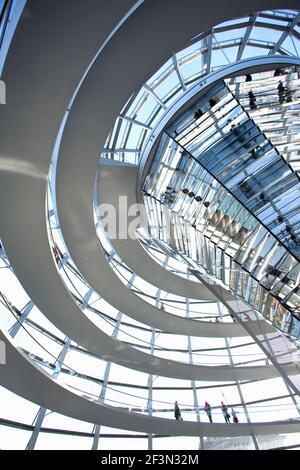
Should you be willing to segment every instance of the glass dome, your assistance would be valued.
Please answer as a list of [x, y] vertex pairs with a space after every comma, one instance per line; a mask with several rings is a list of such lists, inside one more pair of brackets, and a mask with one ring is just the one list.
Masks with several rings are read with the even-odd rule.
[[[59, 194], [67, 189], [68, 181], [60, 176], [64, 141], [72, 130], [72, 117], [88, 90], [87, 81], [101, 57], [129, 18], [143, 24], [139, 16], [140, 0], [129, 10], [120, 12], [104, 42], [93, 59], [95, 40], [89, 52], [90, 65], [75, 76], [68, 105], [60, 107], [57, 122], [48, 125], [52, 138], [48, 166], [35, 166], [25, 160], [11, 168], [4, 144], [1, 151], [3, 182], [8, 172], [19, 186], [19, 174], [42, 186], [46, 200], [41, 211], [40, 236], [47, 242], [40, 246], [31, 234], [37, 250], [27, 254], [34, 260], [43, 250], [49, 262], [39, 277], [54, 280], [43, 290], [29, 280], [34, 264], [18, 268], [18, 253], [12, 250], [8, 240], [15, 237], [4, 224], [1, 239], [1, 332], [0, 365], [3, 369], [0, 392], [0, 448], [5, 449], [189, 449], [261, 449], [297, 447], [299, 443], [299, 372], [298, 233], [297, 189], [299, 174], [299, 65], [300, 14], [294, 10], [265, 10], [218, 24], [190, 37], [151, 77], [147, 76], [135, 91], [127, 94], [104, 144], [94, 158], [97, 163], [89, 188], [88, 203], [79, 183], [77, 188], [93, 218], [93, 226], [88, 237], [85, 225], [76, 228], [82, 242], [75, 251], [66, 226], [66, 215]], [[16, 40], [29, 20], [47, 13], [19, 1], [5, 2], [0, 0], [0, 65], [4, 60], [3, 81], [9, 75]], [[243, 171], [254, 174], [253, 167], [236, 167], [246, 152], [251, 157], [253, 163], [269, 156], [282, 163], [280, 178], [286, 183], [288, 176], [293, 184], [282, 187], [276, 174], [264, 188], [265, 199], [259, 197], [253, 206], [243, 187], [238, 195], [232, 190], [238, 183], [233, 179]], [[118, 216], [122, 211], [120, 195], [145, 207], [146, 224], [139, 223], [132, 240], [122, 237], [108, 236], [100, 204], [113, 204]], [[233, 142], [235, 161], [218, 169], [209, 165], [217, 160], [207, 153], [211, 146], [222, 145], [228, 136]], [[250, 267], [249, 243], [244, 252], [243, 271], [237, 253], [245, 236], [256, 238], [259, 230], [266, 246], [257, 248]], [[240, 213], [239, 229], [224, 236], [225, 228], [220, 226], [220, 213], [230, 219]], [[25, 215], [18, 227], [37, 223], [37, 212], [20, 201]], [[221, 402], [227, 404], [230, 420], [237, 415], [238, 423], [226, 428]], [[34, 383], [39, 384], [41, 393], [20, 382], [27, 370]], [[232, 124], [245, 125], [246, 141], [229, 130]], [[214, 189], [219, 204], [212, 213], [213, 196], [204, 195], [204, 185]], [[174, 424], [174, 404], [177, 400], [184, 422]], [[285, 218], [280, 224], [292, 227], [288, 233], [277, 232], [277, 217]], [[70, 217], [77, 211], [74, 193], [69, 192]], [[19, 383], [7, 371], [12, 363], [16, 376], [22, 368]], [[172, 214], [172, 225], [166, 229], [165, 210]], [[247, 97], [251, 88], [256, 96], [255, 109]], [[212, 406], [212, 424], [204, 407], [206, 401]], [[95, 269], [84, 259], [84, 253], [95, 258]], [[279, 79], [285, 88], [283, 101], [277, 89]], [[74, 146], [74, 172], [67, 177], [76, 179], [76, 150]], [[29, 120], [36, 110], [33, 102], [27, 112]], [[233, 251], [226, 258], [221, 241]], [[192, 243], [190, 232], [196, 229], [200, 232]], [[31, 237], [24, 233], [24, 250]], [[200, 245], [202, 258], [194, 255]], [[179, 150], [189, 153], [187, 161]], [[176, 238], [173, 230], [183, 231]], [[32, 38], [38, 31], [32, 27]], [[250, 73], [252, 81], [244, 81]], [[200, 212], [200, 205], [209, 217]]]

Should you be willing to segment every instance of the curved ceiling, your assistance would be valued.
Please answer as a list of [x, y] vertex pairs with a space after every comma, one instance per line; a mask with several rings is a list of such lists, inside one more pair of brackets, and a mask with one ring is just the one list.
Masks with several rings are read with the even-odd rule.
[[[0, 210], [2, 229], [1, 238], [12, 267], [32, 300], [47, 317], [66, 334], [86, 348], [117, 362], [122, 361], [134, 368], [164, 375], [162, 365], [171, 369], [172, 362], [154, 358], [142, 364], [143, 353], [138, 352], [138, 356], [122, 343], [105, 337], [84, 315], [76, 305], [62, 283], [49, 247], [45, 205], [49, 167], [58, 130], [73, 92], [94, 55], [116, 25], [133, 5], [133, 1], [109, 2], [105, 6], [98, 0], [89, 0], [89, 9], [80, 0], [72, 0], [72, 15], [69, 2], [47, 0], [36, 2], [32, 0], [27, 5], [12, 41], [2, 77], [7, 87], [7, 105], [0, 108], [2, 118], [0, 156]], [[166, 0], [162, 3], [150, 0], [141, 4], [116, 32], [98, 57], [82, 85], [69, 113], [62, 139], [57, 167], [57, 205], [63, 235], [72, 257], [87, 281], [106, 297], [111, 303], [136, 319], [164, 331], [195, 336], [242, 336], [245, 330], [238, 324], [208, 324], [176, 317], [145, 303], [120, 283], [110, 269], [97, 239], [94, 222], [92, 197], [100, 150], [117, 114], [133, 91], [141, 84], [182, 44], [200, 31], [206, 30], [216, 23], [258, 9], [281, 6], [280, 1], [258, 0], [246, 1], [241, 5], [225, 4], [218, 0], [204, 11], [198, 0], [179, 2]], [[108, 407], [104, 414], [101, 406], [67, 392], [57, 392], [59, 385], [34, 366], [5, 337], [10, 364], [1, 376], [1, 383], [25, 397], [70, 416], [88, 421], [147, 432], [165, 432], [171, 434], [199, 435], [198, 423], [187, 423], [179, 430], [165, 420], [141, 416], [137, 417]], [[204, 369], [218, 369], [218, 378], [237, 379], [244, 377], [272, 377], [278, 375], [273, 367], [223, 368], [203, 368], [175, 363], [171, 375], [184, 377], [203, 379]], [[238, 429], [230, 426], [231, 435], [274, 432], [275, 423], [271, 425], [244, 425]], [[203, 427], [203, 435], [228, 435], [228, 428], [223, 425]], [[277, 428], [283, 432], [292, 432], [298, 428], [298, 423], [289, 423]], [[288, 0], [288, 7], [298, 7], [298, 1]], [[258, 331], [269, 326], [257, 323]], [[215, 371], [206, 376], [211, 381], [215, 376]], [[27, 373], [33, 375], [29, 384]]]
[[[110, 240], [117, 253], [121, 258], [133, 271], [151, 284], [157, 286], [166, 291], [184, 297], [202, 300], [215, 301], [216, 297], [205, 287], [198, 282], [182, 278], [165, 269], [153, 260], [145, 250], [135, 235], [128, 227], [134, 222], [134, 214], [132, 217], [128, 216], [126, 233], [121, 233], [122, 237], [111, 238]], [[102, 159], [100, 163], [98, 182], [98, 203], [114, 207], [117, 215], [121, 213], [120, 198], [125, 197], [128, 208], [137, 204], [135, 188], [137, 176], [137, 167], [133, 165], [126, 165], [118, 161]], [[227, 298], [233, 298], [228, 291]]]
[[[203, 435], [208, 436], [236, 436], [256, 434], [261, 435], [273, 433], [300, 432], [300, 423], [296, 421], [286, 421], [267, 423], [243, 424], [236, 426], [229, 426], [225, 424], [216, 424], [192, 422], [187, 421], [174, 424], [173, 420], [163, 418], [151, 417], [117, 409], [111, 406], [101, 404], [74, 393], [70, 389], [53, 379], [40, 368], [30, 362], [24, 353], [18, 351], [9, 338], [0, 331], [0, 339], [6, 343], [6, 356], [8, 365], [2, 366], [1, 381], [4, 386], [24, 397], [41, 405], [73, 418], [117, 428], [157, 434], [195, 436]], [[18, 375], [14, 372], [18, 370]]]

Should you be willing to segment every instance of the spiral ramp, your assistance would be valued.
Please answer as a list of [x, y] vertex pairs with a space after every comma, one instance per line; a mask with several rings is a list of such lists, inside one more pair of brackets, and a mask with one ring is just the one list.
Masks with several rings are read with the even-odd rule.
[[[68, 256], [91, 291], [97, 293], [106, 305], [155, 334], [194, 337], [201, 345], [201, 338], [209, 341], [225, 339], [247, 342], [259, 335], [264, 338], [278, 333], [274, 326], [257, 316], [250, 320], [247, 328], [239, 321], [210, 322], [203, 316], [198, 320], [161, 309], [158, 299], [152, 302], [136, 292], [117, 275], [96, 231], [93, 195], [95, 184], [99, 204], [110, 204], [118, 209], [118, 196], [126, 196], [130, 204], [137, 202], [136, 187], [137, 167], [98, 158], [118, 114], [128, 99], [173, 53], [198, 34], [225, 20], [269, 8], [280, 8], [280, 1], [257, 1], [231, 6], [218, 1], [204, 11], [198, 1], [176, 2], [170, 0], [137, 2], [128, 1], [116, 2], [88, 1], [88, 7], [77, 1], [45, 1], [41, 2], [27, 1], [8, 50], [2, 76], [7, 88], [7, 103], [1, 107], [0, 185], [1, 242], [5, 251], [5, 258], [33, 304], [67, 339], [59, 356], [60, 372], [47, 373], [34, 354], [23, 347], [3, 329], [0, 339], [6, 347], [6, 364], [1, 365], [0, 384], [12, 392], [40, 406], [39, 417], [45, 408], [69, 417], [95, 424], [95, 437], [101, 426], [157, 435], [210, 437], [270, 435], [276, 433], [297, 433], [300, 429], [297, 419], [266, 422], [248, 422], [229, 427], [222, 423], [207, 424], [200, 421], [186, 420], [177, 427], [171, 419], [154, 417], [151, 413], [132, 411], [129, 406], [111, 406], [105, 403], [105, 393], [97, 399], [83, 393], [77, 393], [60, 379], [64, 358], [71, 341], [106, 364], [112, 363], [151, 376], [165, 377], [178, 380], [217, 382], [267, 381], [275, 378], [283, 380], [297, 407], [298, 388], [288, 378], [299, 374], [299, 365], [292, 359], [279, 364], [273, 351], [266, 356], [273, 363], [209, 365], [170, 359], [153, 354], [153, 343], [146, 352], [96, 325], [83, 308], [90, 297], [74, 298], [63, 279], [54, 255], [46, 202], [49, 184], [49, 174], [55, 174], [54, 210]], [[202, 302], [204, 311], [211, 304], [219, 305], [219, 297], [229, 301], [236, 298], [218, 284], [212, 289], [191, 275], [183, 277], [156, 262], [136, 238], [130, 238], [108, 240], [112, 248], [129, 270], [154, 287], [191, 302]], [[42, 425], [43, 418], [36, 422], [28, 448], [33, 448]], [[17, 320], [20, 332], [27, 331], [21, 315]], [[12, 316], [14, 310], [5, 298], [4, 306]], [[297, 2], [289, 1], [289, 8], [297, 8]], [[172, 10], [172, 24], [167, 22]], [[147, 399], [145, 408], [152, 409]]]

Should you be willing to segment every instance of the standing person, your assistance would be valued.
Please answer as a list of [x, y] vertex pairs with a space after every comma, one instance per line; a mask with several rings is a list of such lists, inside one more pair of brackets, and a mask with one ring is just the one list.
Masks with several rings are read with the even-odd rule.
[[235, 136], [239, 137], [240, 135], [240, 131], [238, 127], [239, 126], [237, 126], [234, 124], [232, 124], [230, 129], [230, 133], [231, 131]]
[[252, 77], [251, 74], [247, 74], [246, 77], [245, 81], [248, 82], [252, 81]]
[[228, 408], [224, 403], [222, 400], [221, 405], [221, 409], [226, 423], [230, 423], [230, 416], [228, 412]]
[[256, 103], [256, 98], [252, 90], [251, 90], [248, 92], [249, 102], [250, 109], [256, 109], [257, 107], [255, 101]]
[[179, 408], [177, 400], [176, 402], [175, 400], [174, 411], [176, 421], [180, 421], [182, 420], [180, 408]]
[[203, 117], [203, 113], [201, 109], [197, 109], [194, 114], [194, 119], [196, 119], [196, 120], [200, 118], [202, 115]]
[[232, 407], [231, 409], [233, 420], [233, 422], [237, 424], [239, 423], [238, 417], [237, 417], [236, 413]]
[[212, 420], [212, 416], [211, 407], [210, 405], [206, 400], [205, 404], [204, 409], [209, 419], [210, 423], [214, 422]]
[[217, 99], [214, 97], [213, 97], [209, 99], [209, 103], [210, 107], [211, 108], [217, 104]]
[[274, 75], [272, 76], [276, 77], [281, 75], [281, 69], [280, 68], [276, 68], [274, 72]]
[[281, 105], [284, 101], [285, 95], [285, 89], [281, 80], [280, 79], [278, 86], [277, 86], [279, 102]]

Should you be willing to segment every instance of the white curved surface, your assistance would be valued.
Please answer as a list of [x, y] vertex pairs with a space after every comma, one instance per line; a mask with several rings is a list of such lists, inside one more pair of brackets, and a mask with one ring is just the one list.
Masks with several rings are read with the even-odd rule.
[[[132, 92], [160, 65], [162, 60], [170, 55], [176, 46], [192, 35], [192, 31], [204, 30], [217, 20], [215, 12], [203, 10], [198, 1], [191, 0], [187, 3], [164, 0], [164, 2], [145, 2], [116, 34], [97, 59], [87, 77], [73, 105], [63, 134], [57, 168], [57, 204], [63, 235], [71, 255], [80, 271], [91, 286], [108, 302], [134, 319], [158, 329], [178, 334], [199, 334], [204, 336], [206, 327], [199, 324], [192, 326], [190, 321], [166, 313], [146, 303], [125, 287], [110, 268], [95, 236], [95, 231], [91, 196], [97, 169], [99, 149], [104, 147], [105, 140], [116, 116]], [[217, 2], [219, 9], [217, 14], [226, 19], [230, 14], [229, 7]], [[211, 324], [211, 335], [218, 336], [218, 324]], [[164, 22], [162, 18], [168, 18], [172, 11], [172, 22]], [[155, 36], [151, 18], [155, 18]], [[220, 336], [227, 334], [224, 329]], [[186, 21], [181, 23], [183, 15]], [[238, 13], [235, 8], [234, 17]]]
[[[137, 274], [151, 284], [176, 295], [193, 299], [212, 301], [216, 301], [216, 297], [202, 284], [191, 280], [185, 279], [165, 269], [153, 260], [142, 246], [132, 229], [128, 231], [128, 226], [133, 223], [135, 216], [129, 216], [127, 221], [126, 232], [122, 232], [120, 237], [110, 238], [111, 244], [124, 262]], [[136, 196], [136, 189], [137, 167], [133, 165], [126, 164], [113, 160], [101, 159], [100, 164], [98, 182], [98, 204], [112, 205], [116, 209], [117, 219], [120, 212], [120, 197], [125, 197], [128, 208], [137, 203]], [[228, 299], [233, 298], [228, 291], [227, 296]]]
[[[73, 327], [77, 324], [77, 340], [83, 347], [89, 347], [82, 329], [82, 315], [79, 310], [74, 316], [74, 307], [63, 286], [54, 264], [49, 246], [45, 216], [45, 201], [47, 186], [47, 174], [58, 125], [64, 113], [70, 97], [100, 39], [99, 24], [105, 20], [106, 27], [101, 34], [111, 30], [121, 14], [114, 1], [111, 11], [105, 8], [107, 18], [103, 15], [98, 0], [90, 0], [91, 9], [82, 8], [82, 3], [74, 1], [71, 22], [68, 6], [62, 2], [55, 3], [45, 0], [42, 5], [29, 2], [29, 10], [35, 11], [21, 20], [15, 33], [4, 69], [3, 78], [7, 86], [7, 105], [0, 107], [1, 124], [0, 163], [0, 209], [2, 229], [1, 238], [11, 264], [22, 285], [37, 307], [59, 328], [72, 338], [73, 329], [69, 324], [72, 317]], [[179, 334], [189, 334], [195, 336], [245, 336], [243, 328], [236, 324], [201, 323], [173, 316], [144, 302], [126, 288], [111, 271], [101, 250], [93, 227], [92, 239], [86, 236], [83, 224], [75, 218], [73, 207], [67, 225], [71, 229], [69, 222], [75, 223], [80, 242], [79, 250], [87, 259], [91, 257], [93, 278], [101, 294], [110, 279], [116, 281], [109, 284], [110, 298], [116, 307], [133, 315], [137, 320], [150, 324], [156, 328]], [[85, 34], [78, 38], [78, 19], [89, 27], [85, 29]], [[89, 209], [87, 198], [83, 198], [84, 208], [83, 221]], [[75, 203], [75, 194], [66, 190], [71, 204]], [[103, 260], [109, 278], [100, 268]], [[40, 46], [40, 35], [43, 39], [44, 49], [42, 54]], [[92, 186], [89, 195], [92, 215]], [[129, 6], [131, 2], [123, 2], [124, 10]], [[80, 183], [75, 192], [80, 193]], [[68, 22], [68, 35], [65, 27]], [[30, 119], [27, 110], [31, 110]], [[50, 11], [47, 15], [47, 4]]]
[[41, 368], [31, 362], [23, 352], [15, 348], [11, 339], [0, 330], [0, 340], [5, 342], [6, 348], [6, 358], [7, 364], [0, 366], [2, 385], [13, 392], [39, 405], [67, 416], [84, 421], [116, 428], [142, 432], [175, 436], [179, 435], [192, 436], [228, 436], [261, 435], [279, 433], [289, 433], [300, 432], [300, 422], [295, 420], [267, 423], [245, 424], [241, 423], [237, 425], [202, 423], [185, 421], [177, 423], [170, 419], [158, 418], [126, 412], [110, 406], [100, 404], [90, 398], [85, 398], [74, 393], [67, 387], [55, 380]]
[[[133, 2], [125, 0], [121, 2], [105, 2], [105, 9], [101, 0], [72, 0], [72, 15], [69, 4], [60, 0], [43, 0], [43, 2], [28, 1], [29, 15], [22, 19], [14, 36], [2, 78], [7, 84], [7, 105], [0, 106], [1, 126], [0, 153], [0, 200], [1, 238], [12, 265], [28, 294], [45, 315], [62, 331], [84, 347], [101, 355], [100, 345], [105, 345], [105, 339], [75, 305], [63, 286], [52, 259], [47, 237], [45, 210], [46, 182], [49, 164], [58, 128], [73, 91], [98, 45], [107, 35]], [[102, 76], [110, 86], [118, 76], [129, 74], [120, 92], [113, 88], [105, 89], [105, 81], [101, 81], [89, 90], [89, 84], [82, 89], [83, 107], [75, 106], [65, 139], [75, 135], [74, 147], [64, 148], [60, 161], [71, 159], [65, 166], [60, 185], [66, 185], [63, 192], [64, 200], [62, 206], [66, 212], [71, 207], [69, 230], [74, 231], [72, 243], [66, 235], [72, 254], [76, 253], [79, 268], [88, 267], [91, 257], [89, 248], [84, 258], [85, 246], [89, 247], [89, 235], [95, 238], [92, 208], [92, 186], [97, 164], [95, 156], [124, 100], [137, 85], [142, 75], [147, 78], [164, 59], [185, 39], [198, 32], [202, 26], [237, 15], [249, 5], [249, 10], [282, 6], [280, 1], [246, 1], [239, 12], [229, 4], [225, 6], [218, 2], [221, 8], [211, 10], [211, 18], [192, 17], [190, 33], [185, 30], [189, 23], [189, 19], [180, 25], [182, 11], [176, 11], [184, 6], [184, 17], [188, 16], [190, 6], [200, 6], [198, 1], [184, 2], [178, 6], [166, 0], [167, 9], [160, 3], [161, 17], [154, 8], [152, 16], [148, 10], [153, 3], [149, 0], [143, 8], [144, 20], [135, 30], [130, 23], [124, 30], [124, 38], [129, 37], [129, 45], [119, 36], [102, 63]], [[27, 359], [7, 343], [8, 366], [1, 366], [1, 384], [25, 398], [75, 418], [119, 428], [174, 434], [200, 435], [199, 424], [176, 429], [173, 421], [152, 418], [138, 417], [114, 410], [92, 403], [66, 391], [40, 369], [31, 365]], [[140, 46], [150, 58], [143, 73], [135, 79], [129, 76], [131, 67], [120, 60], [130, 59], [131, 49], [138, 35], [141, 39]], [[245, 434], [253, 433], [294, 432], [299, 431], [298, 423], [287, 422], [268, 425], [242, 425], [231, 427], [230, 432], [240, 432], [245, 426]], [[153, 17], [156, 25], [161, 21], [158, 40], [165, 40], [168, 35], [161, 27], [171, 25], [170, 35], [175, 42], [156, 50], [156, 59], [152, 54], [155, 44], [149, 40], [150, 31], [143, 37], [143, 30]], [[127, 346], [119, 351], [128, 367], [142, 370], [141, 352], [129, 360]], [[91, 144], [82, 157], [82, 146], [75, 147], [78, 142], [73, 119], [86, 110], [86, 121], [78, 120], [80, 141], [87, 143], [91, 136]], [[236, 324], [231, 324], [229, 332], [216, 329], [214, 325], [208, 325], [211, 336], [239, 336], [241, 332]], [[205, 429], [205, 435], [228, 435], [229, 426], [208, 424]], [[102, 91], [92, 99], [98, 101], [96, 114], [91, 113], [89, 92], [98, 92], [100, 87]], [[78, 219], [77, 209], [83, 206], [86, 210], [82, 220]], [[147, 371], [156, 370], [157, 358], [152, 357], [153, 369], [147, 363]], [[287, 7], [297, 7], [298, 2], [289, 1]], [[114, 354], [123, 345], [116, 341]], [[111, 344], [105, 350], [109, 361]], [[72, 176], [78, 185], [69, 184]], [[85, 173], [83, 161], [89, 162]], [[260, 368], [265, 373], [273, 368]], [[112, 69], [106, 69], [110, 59]], [[156, 40], [151, 26], [152, 39]], [[172, 11], [172, 23], [168, 14]]]
[[[97, 8], [100, 4], [95, 0], [91, 9], [81, 8], [81, 2], [73, 2], [72, 22], [69, 17], [69, 11], [62, 2], [48, 2], [49, 13], [45, 19], [46, 0], [41, 7], [34, 3], [34, 15], [20, 23], [13, 40], [3, 76], [9, 91], [7, 105], [0, 108], [3, 117], [1, 126], [0, 181], [0, 208], [2, 227], [1, 239], [16, 274], [30, 297], [37, 306], [61, 331], [87, 349], [113, 362], [139, 370], [162, 375], [191, 378], [189, 367], [180, 365], [181, 372], [174, 361], [175, 370], [170, 367], [170, 362], [137, 352], [123, 343], [106, 336], [88, 319], [74, 303], [64, 287], [54, 264], [48, 241], [45, 217], [45, 199], [47, 184], [47, 172], [57, 128], [55, 123], [59, 122], [75, 83], [81, 75], [98, 38], [101, 13]], [[228, 337], [245, 335], [244, 329], [236, 323], [225, 324], [203, 323], [177, 318], [164, 312], [158, 311], [164, 322], [153, 322], [158, 326], [164, 327], [167, 331], [196, 336]], [[144, 320], [145, 315], [151, 316], [156, 309], [143, 301], [139, 319]], [[85, 36], [78, 37], [76, 15], [84, 24], [89, 23]], [[41, 36], [51, 38], [43, 44], [45, 49], [42, 55], [37, 38]], [[257, 324], [258, 331], [265, 328], [269, 331], [269, 324]], [[93, 229], [93, 243], [97, 243], [95, 231]], [[85, 242], [84, 247], [89, 252], [89, 244]], [[64, 28], [68, 21], [68, 36]], [[27, 119], [30, 108], [32, 119]], [[59, 78], [55, 68], [61, 71]], [[57, 26], [53, 32], [53, 21]], [[97, 244], [96, 251], [101, 252]]]
[[[48, 241], [45, 214], [45, 199], [47, 184], [47, 172], [57, 128], [55, 124], [59, 122], [74, 86], [83, 72], [99, 33], [100, 11], [98, 18], [94, 18], [95, 10], [89, 12], [84, 8], [87, 17], [82, 16], [81, 2], [73, 6], [74, 22], [69, 22], [69, 37], [66, 33], [65, 25], [69, 18], [69, 11], [64, 11], [61, 2], [56, 3], [49, 2], [50, 12], [45, 20], [45, 1], [42, 8], [35, 4], [34, 15], [22, 21], [13, 40], [9, 57], [5, 67], [4, 78], [10, 91], [6, 107], [0, 107], [2, 119], [1, 129], [0, 180], [0, 205], [2, 228], [1, 238], [14, 270], [28, 294], [41, 311], [64, 333], [82, 346], [107, 360], [138, 370], [159, 375], [172, 374], [176, 377], [182, 376], [187, 378], [191, 369], [182, 364], [178, 370], [175, 362], [155, 358], [136, 350], [104, 334], [89, 320], [75, 304], [64, 287], [53, 261]], [[87, 37], [78, 38], [76, 15], [85, 23], [90, 22]], [[50, 38], [45, 53], [41, 54], [39, 43], [36, 39], [40, 35]], [[234, 334], [242, 334], [242, 330], [234, 326]], [[62, 71], [58, 78], [53, 63]], [[77, 49], [80, 44], [84, 44], [83, 52], [78, 53]], [[215, 334], [208, 323], [208, 335]], [[32, 112], [30, 121], [28, 117], [28, 109]], [[93, 4], [97, 12], [98, 0]], [[67, 64], [65, 54], [61, 50], [65, 50], [68, 60]], [[53, 28], [54, 20], [56, 25], [55, 34]], [[230, 334], [232, 324], [226, 332]], [[219, 327], [219, 335], [224, 334]], [[65, 80], [60, 79], [63, 73]], [[20, 76], [19, 70], [24, 70]]]
[[[99, 39], [99, 25], [104, 18], [98, 0], [91, 0], [91, 10], [85, 7], [83, 14], [81, 2], [73, 2], [72, 21], [69, 21], [69, 10], [63, 2], [48, 2], [50, 12], [46, 16], [47, 0], [42, 7], [34, 3], [34, 14], [21, 20], [14, 37], [5, 67], [3, 77], [9, 91], [6, 105], [0, 108], [2, 119], [0, 153], [0, 210], [2, 227], [1, 238], [11, 264], [22, 285], [37, 307], [59, 328], [82, 345], [95, 351], [91, 341], [87, 341], [86, 333], [92, 326], [83, 327], [82, 313], [74, 306], [62, 283], [53, 261], [49, 247], [45, 215], [45, 201], [47, 186], [47, 174], [57, 129], [75, 85], [79, 80]], [[76, 231], [80, 239], [80, 252], [95, 260], [92, 267], [100, 294], [111, 278], [117, 284], [109, 283], [110, 298], [113, 304], [122, 311], [135, 314], [136, 319], [160, 329], [175, 333], [197, 336], [245, 336], [244, 329], [236, 324], [217, 324], [191, 321], [168, 314], [144, 302], [126, 288], [112, 272], [100, 248], [94, 226], [92, 240], [85, 236], [83, 224], [76, 222]], [[86, 34], [78, 38], [78, 22], [75, 18], [90, 26], [84, 30]], [[113, 2], [108, 30], [112, 29], [117, 16], [113, 8], [119, 10]], [[38, 37], [48, 38], [41, 54]], [[83, 197], [85, 210], [81, 220], [89, 210], [87, 199]], [[68, 200], [75, 202], [75, 194], [68, 191]], [[100, 273], [101, 261], [109, 276], [106, 280], [104, 269]], [[72, 208], [70, 221], [75, 222], [74, 211]], [[92, 210], [92, 186], [89, 202]], [[30, 108], [32, 119], [27, 119]], [[53, 22], [57, 26], [53, 32]], [[65, 27], [68, 22], [68, 35]], [[80, 192], [81, 183], [76, 190]]]

